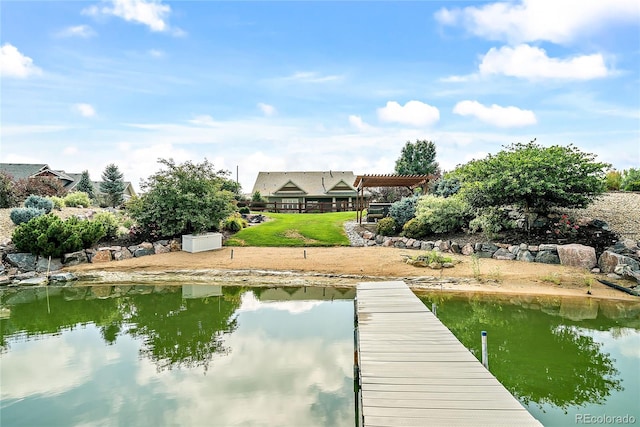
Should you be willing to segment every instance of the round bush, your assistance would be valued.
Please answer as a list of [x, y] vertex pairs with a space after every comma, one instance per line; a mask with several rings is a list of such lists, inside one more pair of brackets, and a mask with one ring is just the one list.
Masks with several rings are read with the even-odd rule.
[[245, 220], [238, 216], [233, 215], [228, 217], [223, 221], [222, 228], [225, 230], [232, 232], [237, 232], [241, 230], [247, 226], [247, 224]]
[[65, 196], [64, 201], [65, 205], [69, 207], [90, 207], [91, 203], [90, 199], [87, 193], [81, 192], [71, 192]]
[[37, 195], [31, 195], [25, 200], [24, 204], [25, 208], [31, 208], [43, 210], [46, 213], [50, 213], [53, 208], [54, 204], [51, 200]]
[[30, 207], [28, 208], [19, 208], [13, 209], [10, 213], [10, 218], [15, 225], [18, 225], [29, 222], [32, 219], [40, 216], [46, 213], [43, 209], [38, 209]]
[[389, 210], [389, 216], [392, 217], [395, 221], [397, 228], [402, 228], [404, 224], [414, 217], [418, 198], [417, 196], [403, 198], [399, 201], [392, 204]]
[[402, 235], [406, 237], [416, 239], [420, 239], [427, 236], [427, 235], [431, 234], [431, 230], [427, 224], [417, 218], [413, 218], [406, 223], [403, 227]]
[[250, 214], [250, 208], [245, 206], [244, 206], [240, 208], [239, 211], [240, 214]]
[[104, 211], [97, 213], [93, 216], [93, 221], [97, 222], [103, 226], [105, 233], [105, 238], [110, 239], [116, 238], [119, 225], [115, 215], [109, 212]]
[[49, 199], [52, 201], [54, 208], [60, 210], [66, 206], [63, 198], [55, 196], [51, 196]]
[[377, 222], [376, 229], [376, 233], [380, 235], [387, 236], [391, 236], [395, 234], [397, 229], [396, 225], [396, 221], [391, 217], [386, 217], [381, 219]]

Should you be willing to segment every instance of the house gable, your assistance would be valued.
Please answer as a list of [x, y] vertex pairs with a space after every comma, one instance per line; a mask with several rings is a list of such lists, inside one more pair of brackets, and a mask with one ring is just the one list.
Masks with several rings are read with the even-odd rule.
[[308, 193], [301, 188], [291, 180], [289, 180], [281, 187], [272, 194], [280, 196], [297, 195], [305, 195]]
[[341, 180], [328, 190], [327, 193], [343, 193], [347, 192], [351, 193], [357, 190], [354, 189], [354, 188], [341, 179]]

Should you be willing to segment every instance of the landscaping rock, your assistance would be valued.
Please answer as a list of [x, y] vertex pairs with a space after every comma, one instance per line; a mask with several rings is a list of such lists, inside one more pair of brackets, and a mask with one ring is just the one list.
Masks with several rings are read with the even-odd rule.
[[175, 239], [171, 241], [169, 245], [170, 247], [170, 251], [173, 252], [177, 252], [181, 251], [181, 243], [179, 240]]
[[76, 275], [70, 272], [64, 272], [60, 273], [52, 274], [49, 278], [50, 284], [55, 285], [62, 284], [67, 282], [76, 280], [78, 279]]
[[[549, 264], [560, 264], [560, 259], [556, 253], [546, 250], [541, 250], [535, 257], [535, 262]], [[540, 247], [544, 246], [546, 245], [540, 245], [542, 246]], [[547, 245], [550, 246], [552, 245]]]
[[598, 265], [604, 273], [611, 273], [615, 271], [615, 267], [619, 264], [624, 264], [628, 265], [633, 271], [640, 270], [640, 263], [632, 258], [627, 256], [618, 254], [614, 252], [608, 250], [603, 252], [598, 261]]
[[96, 251], [96, 252], [91, 259], [91, 263], [111, 262], [112, 258], [111, 250], [107, 249], [103, 249], [105, 250], [100, 250]]
[[538, 250], [542, 252], [543, 251], [554, 253], [558, 252], [557, 251], [557, 246], [559, 245], [553, 244], [540, 244]]
[[595, 248], [588, 246], [577, 244], [569, 244], [567, 245], [558, 245], [557, 250], [558, 256], [562, 265], [590, 269], [597, 265], [597, 260]]
[[63, 265], [61, 260], [57, 258], [52, 258], [50, 262], [48, 258], [39, 258], [36, 264], [36, 271], [39, 272], [56, 271], [62, 269]]
[[113, 259], [116, 261], [124, 260], [125, 259], [129, 259], [133, 257], [133, 254], [126, 248], [122, 248], [121, 250], [115, 251], [114, 251], [113, 255]]
[[535, 262], [535, 258], [531, 252], [527, 250], [519, 250], [518, 254], [517, 254], [516, 258], [518, 261], [531, 262]]
[[6, 261], [11, 265], [17, 268], [22, 271], [34, 271], [36, 267], [36, 256], [30, 253], [11, 253], [6, 255]]
[[461, 248], [461, 253], [464, 255], [468, 256], [473, 254], [474, 252], [474, 248], [472, 244], [468, 243]]
[[516, 258], [516, 256], [507, 249], [503, 248], [499, 248], [493, 255], [492, 257], [495, 259], [500, 260], [512, 260]]
[[140, 247], [133, 252], [133, 256], [136, 257], [140, 257], [149, 255], [153, 255], [155, 253], [153, 247], [150, 248]]
[[170, 250], [167, 246], [160, 244], [156, 243], [153, 247], [155, 254], [165, 253], [169, 253], [170, 251]]
[[48, 284], [48, 280], [45, 276], [42, 276], [38, 277], [34, 277], [22, 280], [21, 279], [18, 283], [19, 286], [43, 286]]
[[426, 241], [421, 243], [420, 250], [430, 251], [433, 250], [434, 246], [433, 242], [429, 241]]
[[88, 261], [87, 255], [85, 251], [76, 251], [78, 252], [68, 253], [63, 255], [62, 261], [64, 265], [72, 266], [77, 265], [83, 263], [87, 263]]

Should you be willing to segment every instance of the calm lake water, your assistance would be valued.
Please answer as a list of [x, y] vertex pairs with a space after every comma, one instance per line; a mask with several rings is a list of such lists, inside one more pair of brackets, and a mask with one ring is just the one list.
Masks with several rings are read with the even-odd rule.
[[[72, 425], [309, 426], [352, 426], [354, 422], [353, 383], [353, 290], [329, 288], [243, 288], [193, 285], [180, 287], [118, 286], [36, 289], [0, 292], [0, 426]], [[576, 416], [631, 416], [640, 424], [640, 304], [580, 299], [517, 297], [502, 298], [430, 293], [420, 295], [427, 307], [436, 302], [438, 316], [474, 354], [480, 357], [480, 331], [488, 330], [490, 371], [546, 426], [576, 425]]]

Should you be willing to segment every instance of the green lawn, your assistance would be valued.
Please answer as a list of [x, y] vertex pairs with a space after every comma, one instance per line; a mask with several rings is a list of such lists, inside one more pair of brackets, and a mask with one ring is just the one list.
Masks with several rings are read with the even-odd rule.
[[350, 242], [344, 231], [343, 225], [345, 221], [356, 219], [356, 212], [339, 212], [337, 213], [307, 214], [265, 213], [271, 219], [266, 222], [246, 228], [237, 233], [227, 240], [225, 244], [229, 246], [287, 247], [336, 246], [349, 246]]

